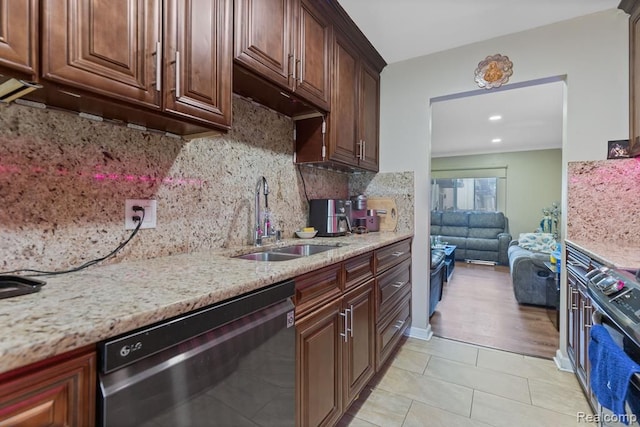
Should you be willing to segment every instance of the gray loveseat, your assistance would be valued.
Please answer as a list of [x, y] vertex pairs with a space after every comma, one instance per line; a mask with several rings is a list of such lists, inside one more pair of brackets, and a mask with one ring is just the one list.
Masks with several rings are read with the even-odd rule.
[[431, 236], [441, 236], [441, 239], [451, 245], [457, 245], [455, 256], [456, 260], [477, 260], [507, 265], [509, 261], [507, 251], [512, 238], [509, 233], [508, 220], [502, 212], [466, 211], [431, 211]]

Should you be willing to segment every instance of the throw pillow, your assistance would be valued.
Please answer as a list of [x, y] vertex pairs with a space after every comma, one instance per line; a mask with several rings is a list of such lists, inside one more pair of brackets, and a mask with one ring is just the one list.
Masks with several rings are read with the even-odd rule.
[[548, 253], [552, 253], [556, 248], [557, 243], [551, 233], [520, 233], [518, 240], [518, 245], [522, 248], [537, 252]]

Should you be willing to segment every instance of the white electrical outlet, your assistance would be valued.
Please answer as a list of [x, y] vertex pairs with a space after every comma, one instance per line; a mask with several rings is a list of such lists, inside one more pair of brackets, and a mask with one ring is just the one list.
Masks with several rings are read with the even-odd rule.
[[133, 206], [139, 206], [145, 209], [144, 220], [140, 228], [142, 229], [147, 228], [156, 228], [156, 215], [157, 201], [152, 199], [125, 199], [125, 230], [135, 229], [139, 223], [133, 220], [134, 216], [142, 217], [142, 212], [138, 212], [134, 211]]

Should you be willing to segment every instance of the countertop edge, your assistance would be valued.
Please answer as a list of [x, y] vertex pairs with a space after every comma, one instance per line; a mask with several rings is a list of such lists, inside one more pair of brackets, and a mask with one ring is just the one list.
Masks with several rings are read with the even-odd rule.
[[628, 270], [635, 270], [640, 268], [640, 246], [634, 249], [627, 246], [620, 246], [612, 242], [589, 242], [566, 238], [565, 242], [611, 268], [616, 268]]
[[[206, 292], [182, 296], [177, 300], [174, 295], [164, 301], [162, 295], [157, 297], [157, 303], [150, 297], [146, 307], [133, 310], [121, 316], [105, 307], [105, 313], [72, 326], [65, 324], [67, 313], [64, 309], [73, 310], [71, 306], [61, 308], [59, 312], [46, 314], [51, 320], [30, 318], [28, 312], [30, 308], [40, 308], [37, 294], [18, 297], [14, 301], [24, 304], [24, 310], [19, 312], [22, 318], [17, 319], [0, 306], [0, 320], [13, 321], [13, 333], [10, 322], [4, 334], [0, 333], [0, 375], [82, 347], [90, 346], [108, 338], [195, 310], [221, 301], [313, 271], [412, 237], [414, 233], [381, 233], [370, 241], [365, 238], [349, 237], [348, 244], [326, 256], [312, 256], [291, 262], [279, 263], [273, 269], [262, 274], [258, 271], [248, 280], [230, 269], [224, 273], [235, 277], [229, 280], [230, 287], [219, 287]], [[134, 262], [125, 262], [97, 268], [75, 277], [76, 281], [95, 281], [91, 284], [97, 288], [116, 285], [115, 278], [120, 281], [134, 270], [144, 268], [145, 261], [162, 263], [172, 261], [179, 263], [197, 257], [206, 260], [228, 260], [230, 254], [243, 253], [251, 248], [222, 249], [206, 253], [184, 254]], [[253, 266], [257, 269], [264, 264], [254, 261], [237, 260], [237, 265], [242, 267]], [[64, 279], [55, 278], [50, 286], [63, 286]], [[72, 304], [74, 298], [69, 297], [61, 303]], [[31, 321], [39, 324], [30, 326], [18, 323]], [[307, 243], [296, 238], [286, 243]], [[27, 335], [16, 340], [15, 333]], [[347, 240], [332, 238], [331, 243]], [[53, 307], [56, 301], [52, 298], [48, 303]], [[78, 296], [74, 304], [83, 304]], [[198, 268], [205, 261], [199, 260]], [[58, 322], [61, 328], [56, 328]]]

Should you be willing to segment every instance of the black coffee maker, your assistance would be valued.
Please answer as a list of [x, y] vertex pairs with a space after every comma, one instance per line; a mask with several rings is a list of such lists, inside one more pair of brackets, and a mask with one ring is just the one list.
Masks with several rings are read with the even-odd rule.
[[329, 237], [342, 236], [351, 232], [351, 225], [350, 221], [351, 211], [351, 201], [339, 199], [313, 199], [309, 201], [309, 226], [313, 227], [318, 231], [317, 236]]

